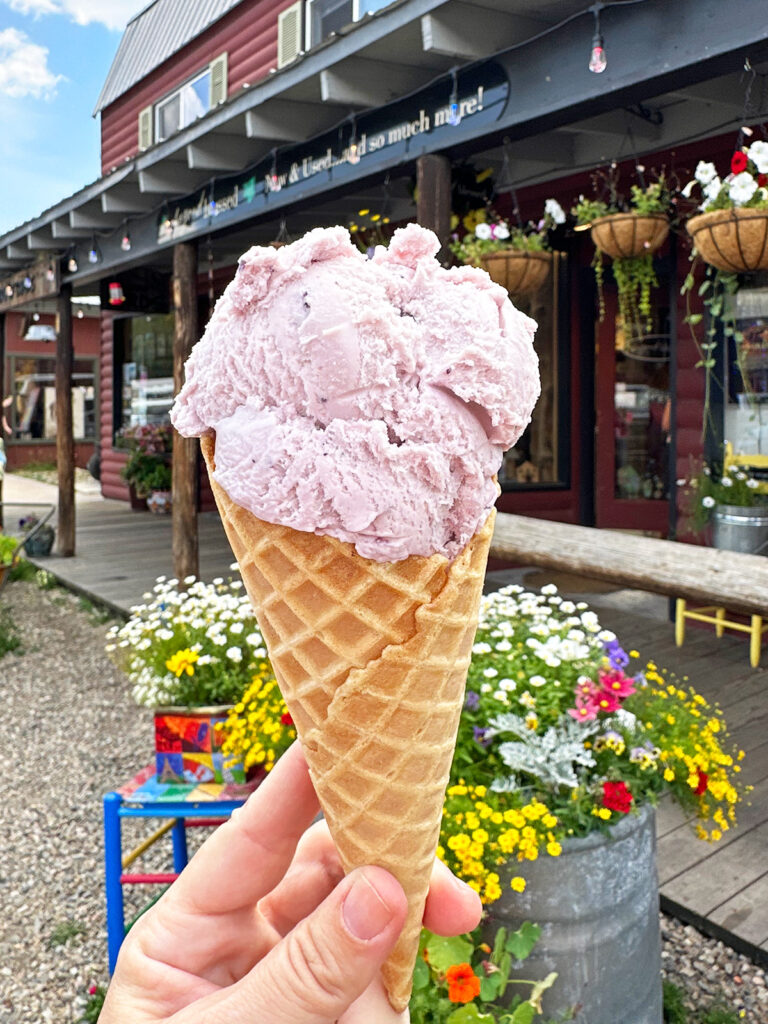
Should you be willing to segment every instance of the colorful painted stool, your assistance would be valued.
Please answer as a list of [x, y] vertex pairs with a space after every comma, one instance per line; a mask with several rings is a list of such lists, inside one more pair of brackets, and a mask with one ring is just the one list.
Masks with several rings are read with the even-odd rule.
[[751, 615], [749, 624], [725, 618], [727, 614], [726, 608], [715, 606], [688, 608], [685, 599], [677, 598], [676, 603], [675, 630], [676, 647], [682, 646], [685, 636], [685, 624], [688, 619], [714, 625], [716, 637], [722, 637], [726, 628], [748, 633], [750, 637], [750, 663], [753, 668], [758, 668], [760, 660], [762, 635], [768, 630], [768, 625], [760, 615]]
[[[113, 972], [125, 932], [123, 884], [171, 884], [188, 862], [186, 827], [220, 825], [245, 801], [258, 783], [240, 784], [214, 783], [187, 785], [159, 781], [153, 765], [144, 769], [126, 784], [103, 797], [105, 857], [105, 880], [109, 971]], [[165, 873], [125, 873], [127, 868], [169, 831], [172, 835], [174, 872]], [[169, 819], [128, 853], [122, 853], [122, 818], [152, 818]]]

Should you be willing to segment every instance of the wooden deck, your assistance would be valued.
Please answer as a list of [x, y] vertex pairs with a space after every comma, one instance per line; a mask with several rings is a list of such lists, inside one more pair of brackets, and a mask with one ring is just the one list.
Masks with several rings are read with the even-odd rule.
[[[689, 681], [709, 700], [718, 702], [724, 710], [733, 739], [745, 750], [744, 779], [754, 786], [750, 805], [741, 807], [738, 828], [727, 833], [717, 845], [698, 841], [676, 806], [665, 802], [658, 813], [658, 865], [663, 908], [674, 915], [719, 938], [763, 965], [768, 965], [768, 639], [764, 645], [764, 668], [751, 669], [746, 636], [727, 635], [718, 641], [709, 628], [689, 628], [685, 646], [675, 647], [673, 625], [667, 618], [667, 599], [625, 590], [595, 594], [570, 592], [563, 587], [560, 592], [591, 602], [605, 627], [614, 630], [625, 645]], [[38, 561], [71, 587], [124, 613], [151, 588], [157, 575], [171, 576], [171, 519], [130, 511], [125, 504], [93, 498], [77, 503], [77, 556], [68, 560], [53, 556]], [[207, 514], [200, 517], [201, 578], [227, 575], [233, 557], [216, 514]], [[489, 573], [489, 588], [526, 577], [524, 569], [508, 573]], [[536, 573], [538, 587], [544, 582], [541, 571]]]

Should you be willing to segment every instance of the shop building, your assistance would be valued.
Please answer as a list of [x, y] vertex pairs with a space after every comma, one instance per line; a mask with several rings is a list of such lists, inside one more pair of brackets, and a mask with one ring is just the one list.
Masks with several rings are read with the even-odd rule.
[[[752, 0], [646, 0], [586, 6], [573, 0], [300, 0], [221, 0], [197, 3], [157, 0], [129, 23], [97, 104], [102, 126], [102, 177], [38, 217], [0, 237], [0, 274], [17, 274], [49, 258], [60, 270], [59, 303], [95, 292], [101, 295], [99, 417], [103, 494], [126, 498], [116, 437], [124, 427], [165, 418], [178, 382], [181, 363], [245, 248], [298, 236], [311, 227], [342, 223], [370, 242], [394, 225], [416, 219], [449, 240], [452, 213], [477, 172], [492, 171], [498, 212], [537, 219], [550, 196], [568, 210], [579, 194], [591, 191], [591, 172], [615, 162], [626, 183], [638, 166], [684, 176], [703, 158], [727, 166], [739, 127], [762, 123], [765, 108], [762, 68], [768, 54], [768, 23], [759, 23]], [[689, 271], [686, 235], [673, 235], [657, 255], [651, 331], [639, 343], [623, 335], [610, 278], [606, 277], [605, 316], [599, 319], [589, 234], [563, 230], [553, 238], [558, 253], [546, 285], [522, 304], [536, 319], [544, 390], [531, 427], [504, 462], [500, 509], [605, 527], [630, 527], [668, 536], [675, 533], [675, 481], [702, 450], [704, 383], [679, 286]], [[176, 500], [183, 509], [209, 507], [210, 497], [195, 451], [179, 445], [174, 461]], [[716, 436], [739, 420], [738, 386], [726, 386], [710, 401]], [[744, 316], [768, 317], [760, 291], [750, 288]], [[588, 67], [599, 35], [608, 66], [597, 75]], [[742, 423], [747, 445], [764, 443]]]

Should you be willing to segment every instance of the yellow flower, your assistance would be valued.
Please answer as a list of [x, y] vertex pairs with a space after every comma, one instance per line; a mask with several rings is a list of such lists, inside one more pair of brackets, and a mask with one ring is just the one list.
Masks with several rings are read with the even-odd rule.
[[556, 857], [560, 855], [562, 851], [562, 847], [558, 842], [554, 841], [547, 842], [546, 849], [548, 854], [553, 857]]
[[194, 673], [194, 665], [197, 661], [199, 657], [198, 653], [190, 649], [183, 649], [178, 651], [166, 661], [166, 668], [175, 674], [178, 679], [184, 672], [191, 677]]
[[472, 838], [476, 843], [483, 844], [487, 842], [489, 838], [488, 832], [483, 829], [477, 828], [472, 833]]
[[670, 782], [674, 781], [675, 777], [675, 773], [671, 768], [667, 767], [664, 771], [664, 777], [665, 781]]
[[514, 891], [520, 893], [524, 892], [526, 887], [526, 883], [524, 878], [520, 876], [515, 876], [511, 879], [510, 886]]

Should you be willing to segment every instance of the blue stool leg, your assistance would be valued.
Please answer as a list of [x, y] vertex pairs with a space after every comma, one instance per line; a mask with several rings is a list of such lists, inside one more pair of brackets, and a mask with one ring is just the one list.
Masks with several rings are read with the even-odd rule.
[[175, 820], [172, 831], [173, 851], [174, 871], [179, 874], [186, 866], [188, 859], [188, 852], [184, 818], [179, 818]]
[[105, 795], [103, 800], [105, 857], [105, 878], [109, 973], [113, 974], [121, 944], [125, 934], [124, 905], [121, 881], [122, 867], [121, 828], [119, 810], [123, 799], [116, 793], [112, 792]]

